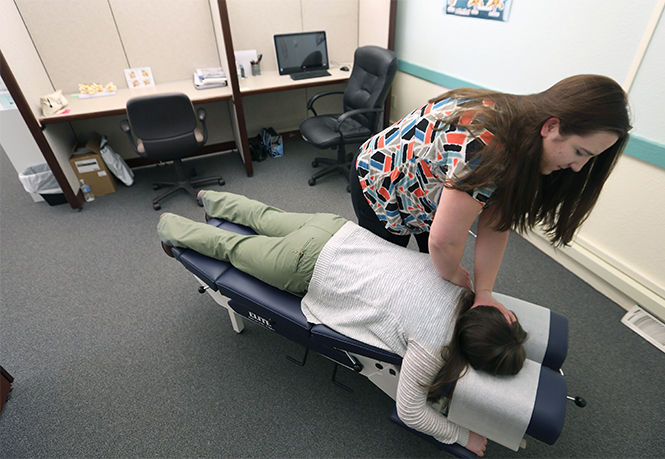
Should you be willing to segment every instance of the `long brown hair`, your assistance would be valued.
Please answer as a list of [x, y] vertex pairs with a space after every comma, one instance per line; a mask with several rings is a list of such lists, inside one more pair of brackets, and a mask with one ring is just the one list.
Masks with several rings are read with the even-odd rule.
[[[596, 202], [605, 182], [625, 147], [631, 129], [625, 92], [613, 79], [599, 75], [577, 75], [563, 80], [541, 93], [529, 95], [516, 95], [484, 90], [465, 88], [449, 91], [431, 100], [434, 102], [450, 98], [458, 99], [460, 108], [447, 119], [445, 123], [466, 127], [473, 136], [478, 136], [486, 129], [494, 134], [493, 140], [478, 152], [482, 159], [472, 172], [459, 181], [451, 181], [445, 186], [467, 191], [481, 186], [495, 185], [496, 189], [491, 198], [493, 225], [498, 232], [513, 229], [522, 232], [541, 223], [552, 244], [561, 245], [569, 243], [578, 227], [585, 221]], [[586, 135], [599, 131], [611, 131], [620, 137], [608, 150], [590, 159], [578, 174], [569, 169], [552, 172], [549, 176], [540, 173], [542, 149], [541, 127], [551, 116], [560, 119], [560, 135]], [[462, 116], [472, 111], [478, 113], [468, 125], [461, 122]]]
[[452, 340], [441, 350], [445, 363], [428, 389], [428, 399], [433, 400], [438, 399], [451, 383], [453, 391], [457, 380], [465, 374], [469, 365], [477, 370], [486, 372], [492, 375], [514, 375], [522, 368], [526, 355], [523, 344], [528, 336], [517, 320], [511, 324], [497, 308], [490, 306], [478, 306], [471, 309], [475, 295], [469, 290], [463, 290], [458, 300], [456, 322]]

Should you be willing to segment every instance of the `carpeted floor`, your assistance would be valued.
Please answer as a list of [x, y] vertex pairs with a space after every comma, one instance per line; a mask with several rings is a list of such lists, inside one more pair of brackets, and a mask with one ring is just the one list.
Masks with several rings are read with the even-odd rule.
[[[0, 362], [16, 379], [11, 398], [0, 416], [0, 457], [228, 456], [232, 457], [433, 457], [446, 455], [433, 446], [388, 421], [393, 402], [367, 380], [343, 369], [339, 377], [355, 391], [348, 393], [331, 383], [332, 362], [313, 354], [305, 367], [297, 367], [284, 358], [303, 352], [297, 345], [252, 324], [239, 336], [233, 332], [227, 314], [206, 295], [197, 294], [197, 281], [178, 263], [163, 254], [154, 230], [160, 213], [151, 210], [152, 180], [171, 173], [167, 168], [155, 167], [136, 170], [136, 184], [95, 200], [78, 213], [65, 205], [52, 207], [31, 201], [3, 151], [0, 155]], [[488, 457], [665, 457], [665, 355], [618, 322], [624, 311], [516, 235], [512, 235], [495, 290], [541, 304], [566, 315], [570, 321], [569, 357], [564, 365], [570, 394], [585, 396], [589, 405], [582, 410], [569, 403], [563, 433], [553, 447], [531, 439], [525, 450], [515, 453], [494, 443], [488, 447]], [[343, 177], [323, 179], [314, 187], [307, 186], [312, 152], [302, 141], [288, 141], [284, 157], [256, 163], [254, 177], [247, 177], [237, 154], [225, 154], [185, 162], [203, 175], [220, 173], [227, 179], [224, 188], [292, 211], [327, 211], [354, 218]], [[201, 220], [204, 214], [192, 199], [183, 194], [164, 203], [161, 209]], [[464, 264], [470, 266], [471, 254], [465, 256]]]

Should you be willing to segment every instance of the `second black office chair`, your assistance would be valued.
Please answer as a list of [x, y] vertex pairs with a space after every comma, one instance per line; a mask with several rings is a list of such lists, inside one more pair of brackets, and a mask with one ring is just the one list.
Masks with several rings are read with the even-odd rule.
[[205, 123], [206, 111], [200, 107], [195, 114], [191, 100], [184, 94], [178, 93], [171, 93], [132, 98], [127, 103], [128, 120], [121, 121], [121, 128], [129, 137], [133, 147], [140, 156], [158, 161], [173, 161], [176, 177], [176, 182], [157, 182], [152, 185], [155, 190], [167, 186], [172, 188], [154, 198], [152, 202], [155, 211], [161, 208], [160, 202], [180, 190], [184, 190], [196, 198], [197, 191], [194, 187], [217, 182], [220, 186], [225, 183], [221, 176], [199, 178], [193, 180], [187, 177], [182, 164], [182, 158], [198, 151], [207, 142], [207, 131]]
[[[312, 187], [318, 179], [330, 173], [338, 172], [348, 178], [348, 174], [352, 155], [346, 152], [345, 145], [362, 142], [380, 130], [384, 103], [397, 69], [397, 59], [393, 52], [376, 46], [365, 46], [357, 49], [354, 55], [353, 69], [344, 91], [329, 91], [316, 94], [309, 99], [307, 107], [315, 115], [300, 123], [300, 131], [304, 140], [319, 148], [337, 148], [337, 155], [335, 159], [316, 157], [312, 163], [313, 168], [323, 163], [330, 166], [314, 173], [308, 182]], [[343, 94], [343, 113], [332, 115], [317, 115], [313, 105], [319, 98], [333, 94]]]

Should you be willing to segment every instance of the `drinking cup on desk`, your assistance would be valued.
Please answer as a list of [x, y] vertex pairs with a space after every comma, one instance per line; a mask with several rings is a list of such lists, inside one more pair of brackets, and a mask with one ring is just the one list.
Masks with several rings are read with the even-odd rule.
[[261, 75], [260, 64], [259, 62], [251, 62], [251, 75], [253, 76]]

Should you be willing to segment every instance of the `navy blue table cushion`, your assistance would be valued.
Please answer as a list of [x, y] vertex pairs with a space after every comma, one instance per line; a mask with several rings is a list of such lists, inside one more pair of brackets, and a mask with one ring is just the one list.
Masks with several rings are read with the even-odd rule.
[[[176, 259], [182, 263], [187, 269], [207, 284], [212, 290], [218, 290], [215, 284], [216, 280], [220, 278], [222, 274], [233, 267], [228, 263], [208, 257], [190, 249], [173, 247], [172, 251]], [[207, 223], [214, 226], [241, 234], [253, 234], [252, 230], [246, 227], [227, 222], [217, 219], [212, 219]]]
[[567, 355], [568, 345], [568, 321], [567, 317], [550, 310], [550, 323], [548, 345], [544, 355], [542, 364], [554, 370], [560, 369]]
[[401, 356], [386, 350], [363, 343], [336, 332], [323, 324], [317, 324], [312, 327], [310, 340], [312, 348], [318, 352], [323, 353], [343, 362], [349, 359], [340, 351], [345, 350], [345, 351], [355, 353], [384, 362], [397, 365], [401, 365], [402, 360]]
[[545, 366], [541, 366], [541, 370], [539, 378], [538, 387], [531, 418], [525, 433], [548, 444], [554, 444], [562, 432], [565, 417], [566, 399], [566, 382], [564, 377], [559, 372]]
[[309, 341], [311, 324], [307, 322], [300, 305], [301, 298], [292, 294], [273, 287], [243, 272], [234, 268], [227, 271], [216, 280], [216, 286], [221, 293], [231, 299], [229, 305], [238, 313], [290, 339], [307, 346]]
[[216, 281], [226, 271], [233, 268], [230, 264], [219, 260], [208, 257], [190, 249], [173, 247], [172, 251], [176, 259], [182, 263], [187, 269], [207, 284], [212, 290], [217, 290]]

